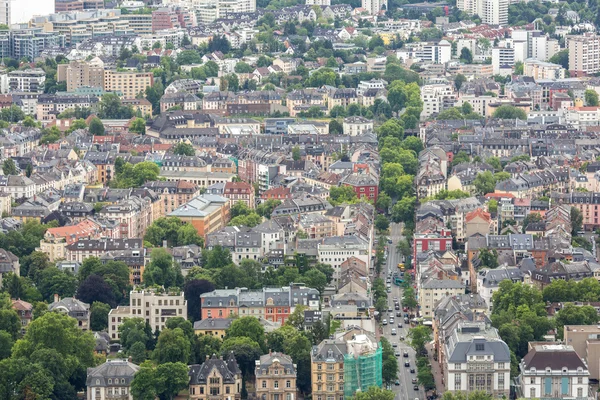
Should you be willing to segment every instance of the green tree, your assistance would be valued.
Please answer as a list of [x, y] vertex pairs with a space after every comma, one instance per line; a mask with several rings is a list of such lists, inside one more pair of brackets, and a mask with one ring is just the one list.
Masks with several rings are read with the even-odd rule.
[[193, 146], [187, 143], [183, 142], [178, 142], [172, 149], [173, 153], [177, 155], [194, 156], [195, 154], [195, 150]]
[[146, 324], [143, 318], [126, 318], [123, 323], [119, 326], [120, 342], [127, 352], [135, 343], [139, 342], [143, 344], [145, 349], [150, 338], [151, 334], [146, 333]]
[[176, 395], [182, 390], [188, 386], [189, 377], [188, 376], [188, 368], [186, 364], [179, 362], [173, 363], [169, 362], [155, 366], [151, 362], [147, 361], [141, 365], [140, 369], [135, 375], [131, 385], [131, 392], [134, 398], [141, 400], [153, 400], [157, 397], [167, 400], [173, 400]]
[[143, 279], [146, 285], [156, 285], [163, 286], [166, 288], [177, 287], [181, 287], [183, 283], [183, 279], [180, 268], [174, 264], [172, 255], [163, 248], [158, 248], [151, 251], [150, 262], [146, 268], [143, 275]]
[[525, 112], [521, 109], [517, 107], [508, 105], [502, 105], [495, 110], [493, 114], [493, 118], [504, 119], [513, 119], [527, 120], [527, 116]]
[[419, 325], [409, 330], [408, 336], [410, 339], [410, 343], [417, 353], [418, 354], [423, 353], [425, 349], [425, 345], [432, 340], [432, 335], [431, 328], [427, 326], [423, 325]]
[[315, 268], [316, 269], [311, 269], [302, 275], [302, 282], [306, 283], [307, 286], [316, 289], [322, 294], [325, 288], [325, 287], [329, 282], [327, 276], [322, 272]]
[[386, 231], [389, 227], [389, 221], [384, 215], [380, 214], [379, 213], [375, 219], [375, 226], [378, 231]]
[[518, 60], [515, 64], [514, 69], [514, 74], [517, 75], [523, 75], [524, 71], [524, 66], [523, 62], [519, 61]]
[[91, 119], [89, 127], [89, 130], [91, 134], [100, 136], [104, 135], [105, 131], [105, 130], [104, 126], [99, 118], [95, 117]]
[[572, 206], [570, 211], [570, 215], [572, 231], [571, 233], [573, 236], [578, 235], [578, 234], [583, 228], [583, 216], [581, 212], [578, 208]]
[[0, 361], [10, 357], [11, 353], [12, 346], [14, 345], [14, 339], [12, 335], [8, 332], [4, 330], [0, 330]]
[[458, 91], [467, 80], [465, 76], [462, 74], [457, 74], [454, 79], [454, 84], [457, 91]]
[[191, 352], [191, 344], [189, 339], [181, 328], [169, 329], [165, 327], [160, 333], [153, 355], [153, 359], [159, 364], [180, 362], [187, 365]]
[[549, 60], [549, 62], [561, 65], [564, 68], [568, 70], [569, 68], [568, 53], [568, 49], [564, 49], [553, 55]]
[[209, 357], [215, 354], [220, 354], [222, 341], [218, 338], [210, 335], [205, 335], [201, 334], [195, 336], [192, 346], [193, 350], [192, 352], [195, 359], [195, 363], [201, 363], [205, 360], [207, 356]]
[[292, 156], [294, 161], [299, 161], [301, 158], [301, 154], [300, 149], [298, 146], [294, 146], [292, 149]]
[[247, 337], [232, 337], [224, 341], [221, 348], [221, 352], [224, 358], [228, 358], [232, 352], [245, 378], [251, 376], [254, 370], [255, 364], [255, 360], [259, 358], [261, 353], [261, 349], [258, 343]]
[[371, 386], [365, 391], [357, 391], [354, 396], [352, 400], [393, 400], [395, 397], [395, 393], [390, 390], [386, 390], [376, 386]]
[[13, 159], [11, 158], [7, 158], [3, 163], [3, 167], [2, 165], [4, 175], [18, 175], [18, 171], [15, 163]]
[[262, 350], [266, 352], [265, 343], [265, 336], [264, 327], [257, 318], [249, 316], [235, 319], [232, 323], [227, 331], [225, 339], [240, 337], [247, 337], [259, 344]]
[[486, 248], [484, 248], [479, 251], [478, 257], [481, 262], [481, 267], [489, 268], [494, 269], [498, 267], [498, 252], [494, 249], [490, 250]]
[[467, 47], [463, 47], [461, 50], [460, 57], [460, 61], [466, 64], [472, 64], [473, 60], [473, 56], [471, 51]]
[[476, 177], [473, 183], [476, 189], [479, 194], [484, 195], [489, 193], [493, 193], [495, 190], [496, 181], [493, 174], [489, 171], [485, 171], [479, 173]]
[[90, 326], [92, 331], [100, 331], [108, 329], [108, 315], [111, 309], [111, 306], [107, 304], [99, 302], [93, 302], [90, 308]]
[[131, 122], [129, 130], [131, 132], [137, 133], [142, 135], [145, 134], [146, 128], [146, 122], [144, 119], [140, 118], [136, 118]]
[[341, 186], [332, 186], [330, 189], [330, 195], [328, 200], [331, 204], [335, 206], [344, 203], [355, 203], [358, 199], [355, 192], [353, 187], [345, 185]]

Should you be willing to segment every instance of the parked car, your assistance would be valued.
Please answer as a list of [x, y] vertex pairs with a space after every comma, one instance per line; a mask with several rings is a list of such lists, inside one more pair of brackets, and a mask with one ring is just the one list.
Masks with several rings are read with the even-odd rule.
[[416, 391], [420, 390], [419, 389], [418, 385], [414, 385], [413, 389]]
[[395, 348], [399, 347], [398, 346], [398, 343], [394, 343], [396, 342], [392, 343], [392, 347]]
[[406, 349], [404, 352], [404, 357], [407, 358], [409, 357], [408, 351]]
[[411, 368], [410, 371], [410, 373], [415, 373], [415, 369], [413, 368]]
[[404, 364], [405, 367], [410, 367], [410, 364], [407, 360]]
[[395, 335], [393, 336], [397, 335], [397, 332], [395, 328], [394, 327], [391, 331], [391, 335]]
[[399, 357], [400, 356], [400, 352], [398, 351], [396, 351], [395, 354], [396, 357]]

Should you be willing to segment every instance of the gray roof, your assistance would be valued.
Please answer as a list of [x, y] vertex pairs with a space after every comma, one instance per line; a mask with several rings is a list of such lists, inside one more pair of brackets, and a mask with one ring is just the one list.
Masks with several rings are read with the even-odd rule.
[[222, 329], [228, 329], [233, 321], [233, 319], [229, 318], [207, 318], [199, 321], [195, 321], [193, 326], [194, 330]]
[[259, 362], [256, 363], [256, 375], [269, 374], [265, 371], [274, 363], [277, 362], [289, 372], [285, 373], [296, 375], [295, 366], [290, 356], [285, 354], [276, 352], [272, 352], [261, 356]]
[[458, 343], [448, 360], [449, 363], [466, 363], [469, 356], [492, 355], [495, 362], [505, 362], [510, 363], [510, 351], [506, 343], [498, 339], [494, 340], [489, 340], [484, 337], [477, 337], [468, 342], [462, 342]]
[[463, 289], [466, 287], [462, 283], [456, 280], [447, 279], [445, 280], [430, 279], [430, 280], [426, 282], [422, 285], [422, 289]]
[[[104, 364], [94, 368], [88, 368], [87, 373], [87, 380], [86, 385], [89, 387], [94, 387], [117, 386], [121, 387], [125, 385], [129, 386], [135, 374], [140, 368], [139, 366], [123, 359], [116, 359], [112, 360], [108, 359]], [[111, 378], [112, 382], [108, 383], [108, 378]], [[120, 381], [124, 378], [124, 382]]]
[[224, 384], [234, 384], [237, 378], [241, 378], [241, 373], [232, 351], [226, 359], [218, 358], [214, 355], [210, 358], [200, 365], [190, 365], [190, 369], [189, 373], [190, 379], [190, 385], [198, 385], [207, 383], [207, 379], [211, 372], [215, 369], [222, 375]]
[[343, 361], [344, 357], [347, 353], [346, 343], [343, 339], [339, 340], [325, 339], [318, 346], [313, 346], [311, 356], [313, 362], [338, 362]]

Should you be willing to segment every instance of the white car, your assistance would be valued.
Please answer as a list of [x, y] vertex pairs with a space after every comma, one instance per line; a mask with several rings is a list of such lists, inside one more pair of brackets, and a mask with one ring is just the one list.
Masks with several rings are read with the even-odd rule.
[[382, 325], [387, 325], [387, 321], [388, 320], [384, 319], [383, 318]]
[[391, 335], [397, 335], [397, 332], [395, 328], [394, 327], [391, 331]]

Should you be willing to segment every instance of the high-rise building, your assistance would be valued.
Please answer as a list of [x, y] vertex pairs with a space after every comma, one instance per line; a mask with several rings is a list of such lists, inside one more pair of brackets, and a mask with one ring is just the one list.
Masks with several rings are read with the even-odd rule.
[[476, 14], [480, 16], [482, 23], [492, 25], [506, 25], [508, 22], [508, 12], [509, 0], [457, 0], [457, 8], [469, 14]]
[[100, 59], [96, 58], [88, 62], [86, 61], [72, 61], [68, 64], [59, 64], [57, 70], [57, 81], [60, 82], [66, 81], [67, 85], [67, 91], [72, 92], [81, 87], [95, 87], [104, 88], [104, 64]]
[[586, 33], [582, 35], [568, 35], [566, 41], [569, 54], [569, 69], [571, 77], [583, 76], [595, 73], [600, 71], [600, 37], [592, 33]]
[[106, 70], [104, 73], [104, 91], [121, 92], [124, 98], [129, 99], [135, 98], [139, 94], [145, 92], [146, 88], [153, 85], [153, 73], [125, 72], [119, 72], [112, 70]]
[[384, 13], [387, 9], [387, 4], [388, 4], [387, 0], [362, 0], [362, 8], [366, 10], [367, 10], [368, 13], [372, 15], [380, 13], [383, 9]]
[[228, 15], [236, 13], [251, 13], [256, 11], [256, 0], [200, 0], [195, 7], [196, 18], [198, 23], [209, 23], [219, 18], [226, 18]]
[[27, 23], [35, 15], [41, 15], [50, 14], [55, 11], [54, 1], [42, 0], [31, 0], [27, 1], [21, 0], [0, 0], [0, 24], [10, 25], [20, 23]]
[[492, 59], [493, 73], [498, 74], [502, 68], [508, 66], [512, 67], [515, 63], [515, 49], [511, 47], [494, 47], [492, 50]]

